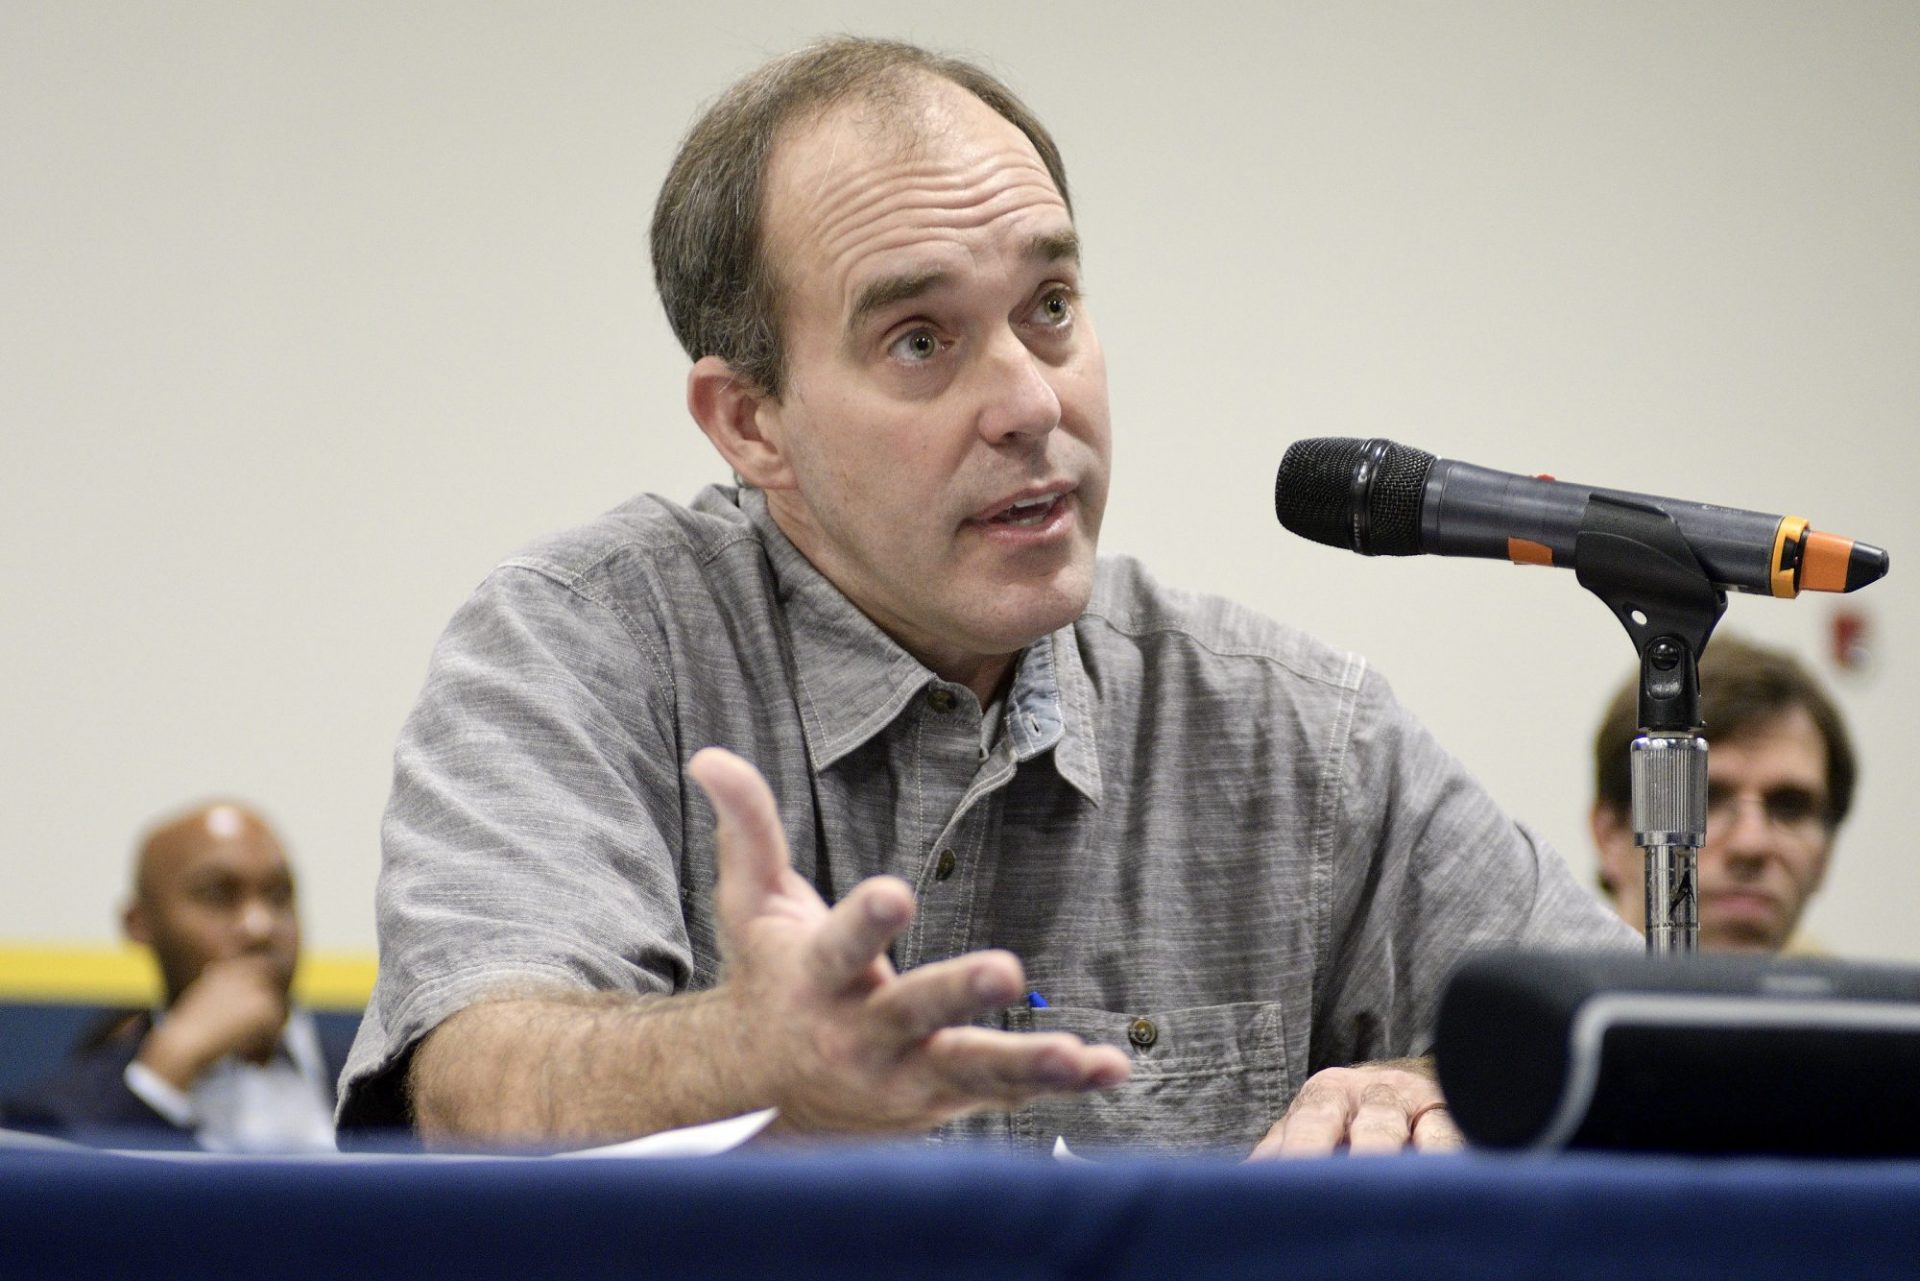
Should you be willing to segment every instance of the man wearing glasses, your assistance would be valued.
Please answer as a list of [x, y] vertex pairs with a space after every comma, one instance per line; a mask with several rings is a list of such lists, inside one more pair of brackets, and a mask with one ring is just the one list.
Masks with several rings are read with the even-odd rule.
[[[1791, 655], [1724, 635], [1712, 642], [1700, 663], [1702, 710], [1710, 743], [1707, 837], [1699, 859], [1699, 939], [1702, 950], [1766, 952], [1814, 950], [1794, 933], [1807, 903], [1823, 881], [1837, 829], [1851, 808], [1857, 765], [1846, 727], [1832, 699]], [[1644, 928], [1644, 857], [1632, 841], [1628, 746], [1636, 734], [1637, 681], [1629, 680], [1615, 696], [1594, 740], [1596, 793], [1590, 821], [1598, 853], [1600, 886], [1629, 924]]]

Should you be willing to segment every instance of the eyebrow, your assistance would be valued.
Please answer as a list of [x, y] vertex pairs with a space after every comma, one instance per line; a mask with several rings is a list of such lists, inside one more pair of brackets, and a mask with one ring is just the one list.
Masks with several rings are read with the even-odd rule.
[[[856, 330], [874, 313], [896, 304], [922, 295], [948, 282], [952, 274], [942, 268], [885, 277], [872, 282], [861, 291], [852, 307], [847, 325], [849, 331]], [[1069, 230], [1038, 235], [1029, 240], [1023, 256], [1030, 261], [1050, 263], [1079, 259], [1080, 241], [1076, 231]]]
[[1028, 258], [1050, 263], [1069, 260], [1078, 262], [1080, 255], [1080, 241], [1076, 231], [1068, 229], [1058, 232], [1036, 236], [1028, 243], [1027, 254]]
[[949, 279], [951, 274], [943, 270], [933, 270], [882, 278], [871, 283], [862, 290], [852, 309], [847, 326], [849, 330], [857, 330], [872, 314], [900, 302], [908, 300], [929, 292]]

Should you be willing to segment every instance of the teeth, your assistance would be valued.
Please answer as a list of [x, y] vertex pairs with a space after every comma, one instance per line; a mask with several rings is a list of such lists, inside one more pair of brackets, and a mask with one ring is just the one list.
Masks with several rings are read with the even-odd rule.
[[1055, 501], [1051, 496], [1043, 498], [1015, 504], [1008, 508], [999, 519], [1005, 523], [1032, 525], [1040, 523]]

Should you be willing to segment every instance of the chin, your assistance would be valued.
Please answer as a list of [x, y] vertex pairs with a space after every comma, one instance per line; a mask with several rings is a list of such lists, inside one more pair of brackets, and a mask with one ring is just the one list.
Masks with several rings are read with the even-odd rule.
[[1043, 587], [1018, 589], [1010, 592], [1004, 608], [996, 609], [991, 628], [1000, 644], [1008, 651], [1018, 650], [1073, 623], [1084, 612], [1091, 595], [1091, 577], [1091, 572], [1066, 576]]
[[1784, 939], [1777, 939], [1769, 935], [1739, 931], [1715, 931], [1710, 934], [1703, 931], [1700, 939], [1702, 950], [1760, 955], [1769, 955], [1779, 952], [1784, 946]]

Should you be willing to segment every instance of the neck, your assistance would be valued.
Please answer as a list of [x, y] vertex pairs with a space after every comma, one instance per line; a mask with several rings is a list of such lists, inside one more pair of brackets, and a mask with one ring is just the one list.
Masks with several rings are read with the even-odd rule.
[[974, 693], [982, 709], [989, 706], [997, 696], [1004, 693], [1010, 682], [1019, 655], [1013, 654], [979, 660], [972, 672], [953, 672], [932, 667], [943, 678], [966, 686]]
[[807, 562], [860, 612], [904, 650], [943, 679], [970, 688], [984, 709], [1007, 685], [1022, 650], [982, 654], [945, 643], [942, 638], [926, 634], [908, 625], [905, 619], [874, 607], [850, 586], [851, 575], [842, 572], [832, 559], [821, 552], [826, 543], [802, 504], [790, 498], [789, 491], [763, 491], [773, 523]]

